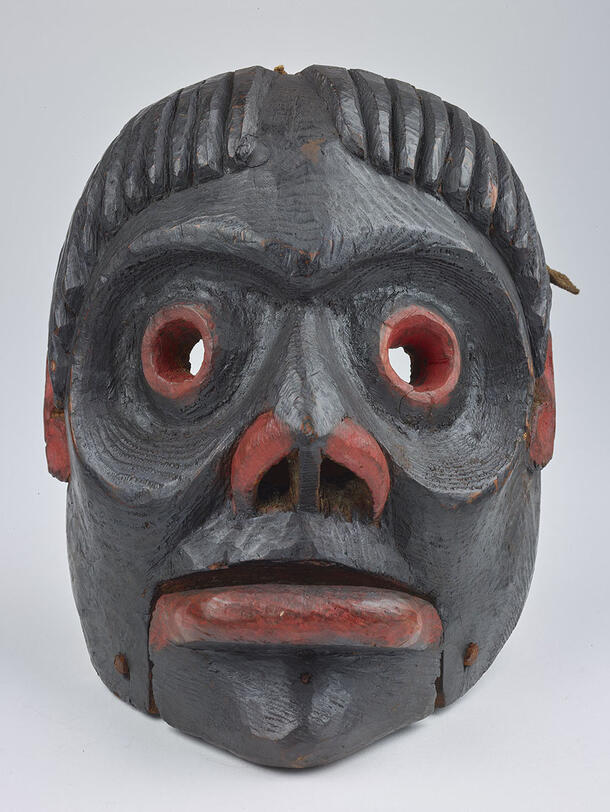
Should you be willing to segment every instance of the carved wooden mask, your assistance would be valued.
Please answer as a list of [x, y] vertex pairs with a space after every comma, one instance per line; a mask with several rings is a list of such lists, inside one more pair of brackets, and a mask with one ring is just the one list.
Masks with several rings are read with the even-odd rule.
[[[57, 270], [51, 314], [45, 416], [49, 471], [68, 482], [68, 548], [75, 597], [93, 664], [106, 685], [120, 698], [222, 748], [263, 764], [302, 767], [338, 759], [458, 698], [478, 680], [506, 641], [523, 607], [534, 564], [538, 524], [540, 469], [553, 453], [554, 401], [548, 319], [550, 292], [543, 252], [524, 188], [500, 147], [462, 110], [408, 84], [363, 71], [313, 66], [293, 76], [256, 67], [212, 77], [146, 108], [126, 125], [93, 172], [75, 212]], [[393, 358], [405, 349], [411, 370], [402, 374]], [[202, 362], [191, 361], [195, 345], [204, 350]]]

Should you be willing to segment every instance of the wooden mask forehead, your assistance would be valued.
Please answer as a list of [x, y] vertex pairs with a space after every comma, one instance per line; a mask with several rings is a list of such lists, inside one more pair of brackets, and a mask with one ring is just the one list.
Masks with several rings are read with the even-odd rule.
[[230, 173], [271, 163], [281, 172], [287, 144], [296, 146], [311, 163], [326, 137], [339, 138], [344, 149], [379, 171], [443, 200], [489, 239], [506, 261], [520, 297], [527, 324], [536, 375], [542, 372], [546, 353], [550, 291], [542, 247], [522, 184], [499, 146], [490, 137], [486, 130], [460, 109], [410, 85], [363, 71], [315, 65], [295, 75], [284, 75], [259, 67], [223, 74], [177, 92], [142, 111], [129, 122], [113, 142], [94, 171], [77, 206], [59, 261], [55, 282], [49, 329], [49, 370], [56, 407], [63, 408], [74, 331], [87, 286], [102, 250], [126, 222], [153, 202]]

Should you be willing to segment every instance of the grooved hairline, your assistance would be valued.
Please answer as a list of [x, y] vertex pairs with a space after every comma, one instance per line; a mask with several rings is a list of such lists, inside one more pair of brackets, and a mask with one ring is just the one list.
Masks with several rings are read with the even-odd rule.
[[[415, 183], [436, 196], [444, 198], [451, 208], [475, 224], [490, 240], [508, 263], [521, 298], [530, 337], [536, 375], [542, 374], [546, 352], [551, 294], [544, 255], [529, 203], [519, 179], [509, 162], [505, 163], [504, 179], [510, 189], [514, 188], [517, 201], [517, 215], [514, 222], [504, 210], [509, 201], [500, 187], [496, 157], [496, 148], [486, 130], [462, 112], [462, 133], [456, 136], [474, 141], [471, 149], [462, 151], [467, 164], [463, 169], [469, 173], [469, 187], [458, 197], [444, 194], [443, 183], [445, 175], [451, 171], [451, 158], [455, 157], [455, 130], [451, 129], [450, 111], [459, 109], [442, 101], [438, 96], [412, 88], [411, 99], [415, 98], [424, 122], [417, 145], [418, 161], [414, 173], [405, 179]], [[349, 73], [343, 69], [313, 66], [303, 71], [304, 75], [317, 86], [329, 109], [335, 111], [335, 120], [340, 119], [340, 102], [348, 85], [344, 75]], [[407, 135], [406, 130], [400, 133], [401, 121], [394, 115], [392, 124], [399, 126], [391, 132], [395, 144]], [[359, 152], [352, 149], [353, 137], [345, 137], [344, 131], [337, 127], [345, 147], [360, 158]], [[401, 87], [408, 94], [410, 86], [390, 79], [394, 88]], [[338, 88], [336, 99], [329, 98], [334, 88]], [[350, 76], [366, 72], [350, 71]], [[323, 81], [326, 73], [332, 81]]]
[[[544, 366], [550, 292], [544, 256], [527, 197], [516, 173], [486, 130], [453, 105], [397, 80], [389, 80], [365, 71], [311, 65], [298, 75], [314, 87], [326, 106], [346, 149], [378, 170], [422, 187], [424, 191], [445, 199], [450, 208], [472, 222], [490, 239], [509, 265], [523, 304], [537, 373]], [[132, 216], [164, 196], [247, 166], [253, 149], [247, 139], [257, 136], [265, 101], [274, 82], [284, 78], [259, 66], [219, 75], [171, 94], [134, 116], [113, 141], [92, 174], [77, 205], [60, 258], [55, 281], [49, 331], [49, 358], [53, 361], [52, 384], [57, 406], [62, 407], [75, 321], [81, 305], [85, 287], [102, 245]], [[461, 157], [460, 180], [469, 179], [469, 188], [456, 190], [450, 181], [456, 171], [456, 156]], [[178, 115], [181, 100], [190, 95], [189, 116]], [[180, 152], [185, 171], [173, 172], [175, 151]], [[448, 181], [447, 195], [442, 188], [445, 176]]]

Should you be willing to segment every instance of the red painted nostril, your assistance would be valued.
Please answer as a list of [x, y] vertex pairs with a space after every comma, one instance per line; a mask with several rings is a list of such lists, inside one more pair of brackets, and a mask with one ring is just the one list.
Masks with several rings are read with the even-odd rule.
[[365, 482], [371, 492], [373, 504], [373, 516], [376, 520], [381, 515], [389, 494], [390, 482], [390, 475], [386, 459], [378, 443], [366, 430], [347, 417], [342, 421], [329, 438], [324, 451], [324, 455], [338, 464], [346, 468], [361, 480]]
[[[350, 419], [344, 419], [329, 437], [324, 447], [320, 449], [303, 436], [300, 443], [297, 435], [270, 411], [259, 416], [247, 429], [237, 444], [231, 464], [231, 486], [234, 510], [245, 508], [260, 513], [293, 510], [300, 506], [306, 509], [316, 508], [325, 514], [336, 513], [342, 515], [350, 522], [357, 515], [361, 520], [376, 519], [381, 515], [389, 494], [390, 478], [387, 462], [379, 445], [367, 431]], [[305, 486], [315, 478], [318, 488], [313, 490]]]
[[287, 458], [296, 445], [289, 427], [277, 419], [272, 412], [266, 412], [258, 417], [249, 427], [240, 440], [234, 454], [231, 467], [231, 487], [234, 499], [243, 503], [253, 504], [259, 484], [267, 472]]

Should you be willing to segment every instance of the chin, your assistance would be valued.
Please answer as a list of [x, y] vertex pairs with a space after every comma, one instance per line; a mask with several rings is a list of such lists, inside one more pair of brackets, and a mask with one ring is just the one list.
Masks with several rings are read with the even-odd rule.
[[183, 731], [250, 761], [274, 767], [312, 767], [332, 762], [363, 748], [380, 738], [432, 713], [435, 705], [435, 682], [438, 677], [438, 653], [389, 650], [287, 646], [258, 646], [246, 645], [170, 646], [153, 657], [153, 684], [159, 712], [165, 721]]
[[442, 624], [433, 604], [397, 582], [354, 569], [303, 562], [262, 566], [254, 562], [215, 573], [196, 574], [159, 585], [148, 636], [156, 709], [168, 724], [253, 762], [276, 767], [315, 767], [339, 759], [406, 725], [427, 716], [434, 710], [442, 639]]

